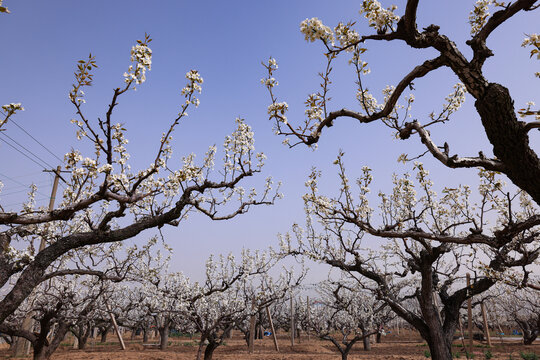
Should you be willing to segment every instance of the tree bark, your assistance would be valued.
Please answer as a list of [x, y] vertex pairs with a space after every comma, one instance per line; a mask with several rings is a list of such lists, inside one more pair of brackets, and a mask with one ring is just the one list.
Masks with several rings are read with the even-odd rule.
[[364, 351], [370, 351], [371, 349], [371, 341], [370, 339], [371, 337], [366, 329], [362, 326], [361, 329], [363, 338], [362, 339], [363, 343], [363, 347]]
[[53, 338], [49, 344], [45, 341], [41, 341], [34, 343], [34, 349], [33, 360], [48, 360], [57, 349], [67, 333], [69, 329], [69, 325], [65, 322], [61, 322], [58, 326], [55, 333]]
[[87, 341], [91, 333], [91, 331], [92, 327], [90, 325], [86, 326], [80, 324], [77, 330], [78, 331], [73, 332], [73, 333], [77, 339], [78, 342], [77, 349], [82, 350], [84, 350], [87, 344]]
[[211, 341], [213, 342], [209, 342], [209, 343], [206, 347], [204, 353], [204, 360], [212, 360], [213, 355], [214, 351], [219, 345], [219, 343], [215, 342]]
[[148, 343], [149, 339], [148, 338], [148, 330], [145, 328], [143, 328], [143, 343]]
[[533, 319], [529, 320], [516, 319], [516, 321], [523, 333], [523, 345], [531, 345], [535, 341], [538, 336], [540, 332], [540, 315], [537, 320]]
[[446, 340], [444, 336], [436, 338], [439, 340], [431, 338], [426, 340], [427, 343], [430, 350], [431, 358], [434, 360], [451, 360], [453, 359], [452, 355], [451, 342], [449, 344]]
[[169, 330], [169, 325], [167, 320], [165, 325], [164, 326], [159, 328], [160, 340], [160, 348], [161, 350], [165, 350], [166, 349], [168, 344]]
[[102, 327], [98, 328], [100, 329], [101, 338], [100, 341], [101, 343], [105, 343], [107, 341], [107, 337], [110, 327], [111, 326], [106, 326], [108, 327]]
[[363, 347], [364, 351], [370, 351], [371, 349], [371, 343], [370, 338], [371, 337], [367, 336], [363, 338]]
[[478, 99], [474, 104], [481, 117], [482, 123], [488, 138], [493, 147], [493, 152], [496, 157], [503, 162], [506, 168], [505, 173], [514, 184], [528, 193], [536, 203], [540, 205], [540, 160], [529, 144], [529, 136], [523, 125], [523, 122], [518, 121], [514, 107], [514, 103], [507, 88], [495, 83], [490, 83], [487, 87], [483, 97]]

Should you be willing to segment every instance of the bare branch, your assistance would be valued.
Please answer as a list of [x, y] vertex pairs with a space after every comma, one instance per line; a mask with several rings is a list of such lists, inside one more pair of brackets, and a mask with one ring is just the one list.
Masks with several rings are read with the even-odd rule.
[[496, 159], [490, 159], [483, 157], [465, 157], [459, 158], [457, 155], [451, 156], [445, 151], [441, 151], [437, 145], [432, 140], [427, 130], [417, 121], [410, 122], [400, 131], [400, 139], [408, 139], [415, 130], [419, 135], [422, 142], [431, 154], [444, 165], [451, 168], [463, 168], [482, 167], [488, 170], [495, 171], [504, 172], [506, 167], [502, 162]]
[[328, 116], [319, 124], [313, 134], [306, 137], [303, 136], [299, 139], [308, 145], [315, 144], [319, 140], [322, 131], [324, 127], [329, 127], [333, 125], [333, 120], [340, 117], [350, 117], [358, 120], [362, 123], [369, 123], [373, 121], [378, 120], [387, 116], [392, 112], [399, 98], [407, 87], [416, 79], [424, 76], [430, 72], [446, 64], [443, 57], [438, 57], [434, 59], [425, 61], [424, 63], [416, 67], [401, 80], [397, 86], [382, 110], [373, 114], [368, 116], [346, 109], [330, 112]]

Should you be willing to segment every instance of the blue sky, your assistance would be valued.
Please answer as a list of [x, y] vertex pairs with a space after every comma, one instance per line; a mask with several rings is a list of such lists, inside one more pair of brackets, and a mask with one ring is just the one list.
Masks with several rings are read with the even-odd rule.
[[[195, 152], [201, 157], [210, 144], [222, 145], [224, 136], [233, 130], [235, 117], [245, 118], [255, 131], [257, 149], [269, 157], [259, 184], [269, 175], [283, 182], [285, 198], [272, 207], [255, 208], [248, 214], [228, 222], [213, 222], [196, 215], [178, 227], [165, 230], [168, 242], [174, 247], [173, 268], [195, 275], [200, 271], [208, 254], [236, 251], [243, 247], [260, 248], [277, 244], [276, 233], [287, 231], [293, 222], [303, 222], [303, 185], [312, 165], [322, 169], [325, 175], [321, 183], [321, 190], [331, 191], [338, 182], [332, 164], [340, 148], [346, 152], [345, 158], [351, 179], [359, 174], [362, 165], [373, 168], [375, 179], [373, 192], [390, 191], [391, 173], [405, 171], [410, 168], [395, 161], [403, 151], [415, 155], [423, 151], [416, 137], [405, 142], [394, 139], [390, 130], [378, 123], [360, 126], [351, 120], [340, 120], [324, 135], [316, 152], [300, 146], [290, 150], [280, 144], [283, 139], [275, 136], [265, 113], [270, 98], [259, 81], [265, 74], [260, 62], [274, 56], [279, 62], [277, 96], [290, 104], [290, 122], [302, 120], [305, 96], [318, 88], [318, 74], [324, 67], [321, 44], [306, 44], [298, 27], [304, 18], [317, 17], [332, 28], [340, 21], [356, 20], [359, 33], [369, 33], [365, 19], [358, 14], [359, 1], [179, 1], [24, 1], [4, 0], [12, 14], [0, 16], [0, 40], [3, 45], [0, 58], [0, 103], [21, 102], [27, 110], [16, 115], [15, 120], [59, 157], [72, 148], [85, 147], [74, 138], [75, 128], [68, 122], [75, 114], [67, 96], [77, 61], [92, 52], [98, 64], [93, 87], [87, 90], [86, 113], [95, 118], [104, 114], [114, 87], [120, 86], [129, 63], [129, 52], [132, 45], [146, 33], [152, 36], [153, 63], [146, 82], [135, 91], [122, 96], [114, 121], [126, 123], [133, 168], [145, 168], [151, 160], [162, 132], [178, 111], [183, 99], [180, 92], [185, 83], [184, 74], [191, 69], [198, 69], [205, 80], [199, 109], [193, 110], [174, 135], [173, 148], [177, 156]], [[538, 32], [538, 12], [517, 15], [493, 34], [488, 43], [495, 53], [485, 66], [486, 78], [508, 86], [519, 108], [538, 95], [538, 80], [532, 76], [539, 66], [520, 45], [526, 33]], [[431, 50], [412, 50], [400, 43], [367, 43], [368, 51], [364, 56], [373, 72], [364, 80], [375, 96], [388, 84], [396, 84], [411, 68], [436, 54]], [[42, 168], [0, 142], [1, 163], [0, 174], [6, 188], [0, 202], [12, 209], [23, 201], [22, 187], [5, 176], [24, 184], [40, 184], [41, 204], [47, 204], [52, 176], [41, 172]], [[466, 105], [449, 124], [432, 129], [432, 136], [440, 143], [449, 141], [452, 153], [475, 156], [480, 149], [487, 154], [491, 152], [469, 96]], [[474, 1], [424, 1], [419, 4], [419, 28], [435, 23], [469, 56], [465, 42], [469, 37], [468, 15]], [[430, 112], [438, 109], [457, 81], [448, 70], [443, 69], [416, 83], [413, 117], [423, 121]], [[336, 63], [333, 80], [331, 109], [346, 107], [356, 109], [354, 75], [345, 57]], [[475, 181], [475, 170], [448, 170], [428, 157], [425, 161], [439, 187]], [[33, 151], [54, 167], [59, 161], [10, 123], [6, 133]], [[404, 1], [397, 1], [399, 16], [403, 13]], [[537, 134], [530, 141], [538, 143]]]

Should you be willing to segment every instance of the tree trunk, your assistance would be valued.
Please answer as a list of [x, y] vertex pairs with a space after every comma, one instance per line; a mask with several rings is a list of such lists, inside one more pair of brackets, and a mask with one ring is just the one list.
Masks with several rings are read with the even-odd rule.
[[209, 343], [206, 347], [204, 353], [204, 360], [212, 360], [213, 353], [215, 349], [219, 346], [219, 343], [215, 342], [209, 342]]
[[364, 351], [370, 351], [371, 349], [371, 341], [370, 339], [371, 337], [366, 330], [362, 329], [363, 343], [363, 347]]
[[364, 351], [370, 351], [371, 349], [371, 345], [370, 336], [367, 336], [363, 338], [363, 347]]
[[100, 342], [103, 343], [105, 343], [107, 340], [107, 336], [109, 331], [109, 327], [105, 327], [107, 328], [100, 328], [101, 336]]
[[148, 343], [149, 339], [148, 338], [148, 330], [145, 328], [143, 328], [143, 343]]
[[78, 349], [80, 350], [84, 350], [86, 347], [88, 338], [89, 338], [90, 333], [89, 332], [85, 332], [79, 339], [78, 337]]
[[450, 326], [449, 329], [452, 329], [446, 334], [437, 320], [436, 324], [426, 322], [428, 326], [429, 334], [423, 334], [422, 336], [429, 346], [431, 357], [434, 360], [453, 360], [452, 349], [452, 345], [455, 326]]
[[451, 349], [451, 344], [446, 344], [443, 340], [443, 342], [432, 341], [428, 341], [427, 340], [430, 351], [431, 357], [434, 360], [451, 360], [453, 359]]
[[538, 336], [540, 331], [540, 316], [536, 322], [534, 319], [530, 320], [523, 320], [516, 317], [516, 321], [522, 331], [523, 335], [523, 345], [531, 345], [535, 340]]
[[88, 327], [81, 325], [80, 324], [76, 332], [73, 332], [73, 333], [77, 339], [77, 349], [82, 350], [84, 350], [86, 346], [88, 338], [89, 338], [91, 332], [91, 328], [92, 328], [89, 324]]
[[244, 335], [244, 339], [246, 342], [246, 344], [249, 348], [249, 344], [250, 332], [248, 329], [246, 332], [242, 331]]
[[381, 332], [377, 332], [376, 337], [376, 343], [381, 343], [382, 341], [382, 337]]
[[196, 360], [200, 360], [201, 359], [202, 351], [203, 348], [206, 340], [206, 335], [205, 337], [202, 333], [200, 338], [199, 345], [198, 347]]
[[55, 334], [50, 343], [45, 342], [47, 341], [39, 341], [34, 344], [33, 360], [48, 360], [60, 345], [67, 333], [69, 329], [69, 325], [66, 323], [60, 323], [56, 330]]
[[169, 325], [167, 320], [167, 324], [164, 326], [159, 328], [160, 340], [160, 348], [161, 350], [165, 350], [166, 349], [168, 344], [169, 330]]
[[523, 344], [526, 345], [531, 345], [537, 337], [537, 335], [536, 334], [528, 333], [524, 332], [523, 335]]

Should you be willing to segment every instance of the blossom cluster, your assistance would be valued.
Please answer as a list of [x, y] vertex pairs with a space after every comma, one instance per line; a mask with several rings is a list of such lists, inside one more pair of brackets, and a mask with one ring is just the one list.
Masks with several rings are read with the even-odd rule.
[[9, 103], [11, 104], [2, 105], [2, 110], [9, 113], [13, 113], [16, 111], [21, 110], [19, 111], [24, 111], [24, 109], [21, 104], [22, 103]]
[[24, 111], [24, 109], [21, 104], [22, 103], [9, 103], [11, 104], [2, 105], [1, 109], [5, 112], [4, 116], [4, 120], [0, 118], [0, 128], [5, 124], [6, 124], [10, 116], [14, 114], [18, 111]]
[[319, 39], [328, 44], [334, 44], [334, 35], [330, 27], [326, 26], [317, 18], [312, 18], [310, 19], [306, 19], [300, 23], [300, 30], [305, 36], [305, 41], [313, 42]]
[[287, 118], [285, 114], [288, 110], [288, 104], [285, 102], [281, 102], [277, 103], [274, 103], [270, 105], [269, 105], [267, 110], [269, 115], [270, 115], [270, 118], [274, 118], [279, 121], [285, 123], [283, 124], [287, 124]]
[[152, 58], [152, 50], [148, 47], [148, 43], [152, 41], [147, 35], [144, 41], [138, 40], [136, 45], [131, 48], [131, 61], [135, 63], [135, 65], [130, 65], [127, 72], [124, 73], [125, 82], [129, 84], [133, 82], [137, 84], [142, 84], [146, 79], [146, 71], [151, 70]]
[[357, 44], [360, 39], [358, 32], [352, 28], [353, 23], [345, 24], [341, 22], [334, 28], [336, 38], [342, 48], [348, 47], [346, 51], [352, 52], [354, 48], [349, 45]]
[[204, 81], [200, 74], [197, 70], [191, 70], [184, 75], [188, 81], [187, 85], [181, 90], [181, 94], [185, 96], [186, 100], [185, 104], [187, 105], [192, 104], [198, 107], [201, 101], [194, 95], [195, 92], [202, 93], [202, 87], [201, 85]]
[[394, 25], [399, 21], [400, 17], [394, 14], [394, 11], [397, 7], [394, 5], [386, 9], [383, 8], [380, 3], [376, 0], [364, 0], [361, 5], [360, 14], [364, 14], [365, 18], [368, 18], [369, 26], [375, 28], [379, 32], [386, 33], [387, 29], [395, 30]]
[[224, 162], [226, 169], [232, 172], [239, 170], [245, 166], [247, 169], [251, 169], [251, 154], [254, 149], [254, 134], [250, 126], [246, 124], [244, 120], [240, 118], [236, 119], [237, 128], [232, 135], [226, 137], [223, 145], [225, 152]]
[[469, 15], [469, 23], [471, 26], [471, 35], [476, 35], [482, 28], [486, 24], [487, 20], [490, 15], [489, 10], [489, 6], [493, 5], [497, 7], [501, 7], [505, 6], [505, 2], [499, 2], [495, 0], [477, 0], [474, 7], [471, 11]]
[[318, 94], [314, 93], [310, 94], [305, 102], [306, 108], [305, 113], [308, 119], [317, 121], [317, 123], [322, 121], [324, 114], [324, 110], [322, 106], [322, 97]]
[[[539, 35], [535, 33], [533, 34], [527, 35], [527, 36], [523, 41], [521, 46], [524, 47], [528, 46], [532, 46], [533, 48], [530, 53], [531, 58], [535, 55], [537, 60], [540, 60], [540, 35]], [[540, 78], [540, 72], [535, 72], [535, 76], [539, 78]]]
[[359, 90], [357, 93], [357, 100], [358, 100], [360, 104], [368, 114], [382, 109], [384, 105], [380, 104], [378, 104], [377, 99], [370, 93], [369, 93], [367, 89], [363, 89], [365, 90]]

